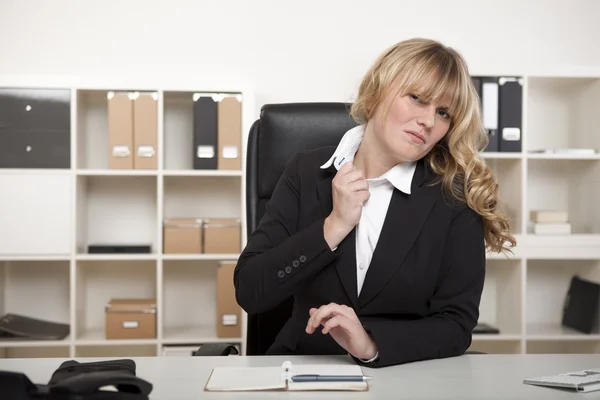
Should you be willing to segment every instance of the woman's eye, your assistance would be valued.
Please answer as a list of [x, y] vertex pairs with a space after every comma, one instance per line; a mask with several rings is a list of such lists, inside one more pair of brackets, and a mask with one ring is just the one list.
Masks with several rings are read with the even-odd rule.
[[408, 95], [414, 100], [417, 101], [419, 100], [419, 96], [414, 94], [412, 94]]
[[447, 119], [451, 118], [450, 117], [449, 113], [447, 111], [443, 110], [439, 110], [438, 112], [442, 117], [442, 118]]

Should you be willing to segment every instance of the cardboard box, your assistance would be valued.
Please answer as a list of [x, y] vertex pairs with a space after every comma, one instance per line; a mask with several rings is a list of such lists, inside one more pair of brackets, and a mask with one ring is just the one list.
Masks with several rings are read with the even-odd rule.
[[105, 331], [106, 339], [152, 339], [156, 338], [156, 299], [112, 299], [105, 307], [106, 317]]
[[221, 338], [238, 338], [242, 336], [241, 325], [242, 327], [241, 314], [241, 308], [237, 303], [235, 295], [235, 288], [233, 282], [233, 275], [236, 264], [236, 261], [224, 261], [219, 263], [217, 273], [217, 336]]
[[218, 169], [223, 170], [242, 170], [242, 137], [241, 114], [241, 95], [234, 95], [232, 96], [226, 96], [218, 103]]
[[133, 105], [134, 114], [133, 123], [134, 149], [134, 169], [140, 169], [153, 170], [158, 168], [158, 157], [157, 153], [158, 135], [158, 94], [154, 92], [136, 94]]
[[202, 219], [190, 218], [174, 218], [170, 219], [165, 219], [163, 230], [163, 254], [197, 254], [202, 253], [203, 249], [202, 242]]
[[211, 219], [205, 219], [203, 222], [203, 229], [204, 243], [203, 247], [204, 253], [211, 254], [236, 254], [241, 252], [241, 224], [239, 219], [225, 218]]
[[133, 169], [133, 99], [132, 101], [133, 94], [128, 92], [109, 92], [107, 96], [108, 129], [109, 141], [109, 169]]

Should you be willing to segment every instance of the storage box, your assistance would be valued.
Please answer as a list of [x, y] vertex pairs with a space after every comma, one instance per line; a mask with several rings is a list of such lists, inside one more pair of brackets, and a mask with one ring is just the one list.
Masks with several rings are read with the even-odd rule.
[[133, 146], [135, 150], [134, 159], [134, 169], [149, 169], [153, 170], [158, 168], [158, 158], [157, 154], [158, 142], [158, 121], [157, 117], [158, 109], [157, 103], [158, 95], [156, 92], [145, 93], [136, 93], [133, 103]]
[[211, 254], [236, 254], [241, 252], [241, 224], [239, 219], [223, 218], [219, 218], [217, 219], [206, 219], [203, 221], [204, 249], [204, 253]]
[[221, 338], [238, 338], [242, 336], [241, 325], [242, 325], [241, 316], [241, 308], [237, 303], [235, 295], [235, 289], [233, 281], [233, 275], [236, 264], [236, 261], [224, 261], [219, 263], [217, 273], [217, 336]]
[[165, 219], [163, 231], [163, 253], [168, 254], [197, 254], [202, 253], [202, 219], [192, 218], [173, 218], [171, 219]]
[[109, 169], [133, 169], [134, 164], [133, 149], [133, 94], [128, 92], [109, 92], [107, 95], [108, 129], [109, 141]]
[[106, 315], [105, 334], [107, 339], [156, 339], [156, 299], [112, 299], [105, 307]]

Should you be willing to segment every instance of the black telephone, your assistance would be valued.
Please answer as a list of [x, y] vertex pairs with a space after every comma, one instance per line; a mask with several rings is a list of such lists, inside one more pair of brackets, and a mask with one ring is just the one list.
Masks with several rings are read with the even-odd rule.
[[153, 388], [152, 384], [136, 376], [136, 367], [133, 360], [123, 359], [97, 362], [81, 363], [72, 360], [64, 362], [53, 374], [47, 385], [32, 383], [27, 376], [22, 373], [6, 371], [0, 371], [0, 393], [9, 394], [8, 398], [18, 400], [40, 399], [55, 400], [102, 400], [106, 399], [123, 400], [147, 400]]

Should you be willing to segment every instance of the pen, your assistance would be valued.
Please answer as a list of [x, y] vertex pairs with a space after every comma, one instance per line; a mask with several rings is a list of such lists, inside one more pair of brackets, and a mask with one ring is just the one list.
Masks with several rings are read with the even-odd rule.
[[367, 376], [361, 375], [316, 375], [295, 375], [291, 377], [292, 382], [361, 382], [373, 379], [373, 378]]

